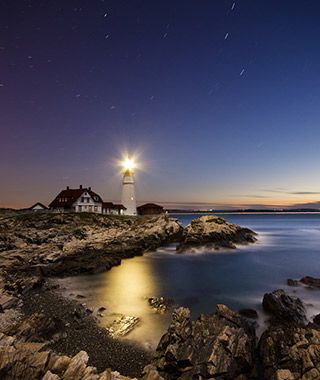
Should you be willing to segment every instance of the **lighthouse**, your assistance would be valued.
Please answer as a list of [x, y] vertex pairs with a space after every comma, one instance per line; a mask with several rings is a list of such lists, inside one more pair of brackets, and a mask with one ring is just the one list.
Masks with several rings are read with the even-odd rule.
[[126, 209], [124, 211], [124, 215], [137, 215], [136, 201], [135, 192], [134, 171], [135, 165], [133, 159], [128, 158], [123, 161], [122, 167], [123, 165], [123, 169], [122, 192], [122, 204]]

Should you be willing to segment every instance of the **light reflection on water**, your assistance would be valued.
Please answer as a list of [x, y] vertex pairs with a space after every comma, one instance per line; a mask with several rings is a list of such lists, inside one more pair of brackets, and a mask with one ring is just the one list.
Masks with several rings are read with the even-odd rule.
[[[141, 324], [129, 334], [127, 338], [141, 343], [148, 347], [155, 347], [161, 336], [167, 328], [170, 321], [170, 313], [163, 315], [156, 314], [148, 305], [146, 298], [152, 296], [162, 296], [173, 298], [177, 304], [191, 308], [193, 317], [197, 317], [201, 313], [213, 313], [216, 303], [223, 303], [235, 309], [252, 307], [257, 309], [260, 317], [258, 322], [261, 330], [266, 316], [262, 313], [261, 302], [264, 293], [282, 287], [292, 294], [296, 292], [308, 305], [309, 317], [320, 312], [320, 291], [310, 291], [303, 287], [289, 289], [286, 285], [287, 278], [300, 278], [306, 275], [320, 277], [319, 255], [320, 251], [320, 216], [315, 214], [311, 215], [278, 215], [272, 214], [264, 215], [223, 215], [228, 220], [253, 229], [259, 233], [259, 240], [257, 244], [242, 247], [238, 250], [211, 253], [205, 252], [192, 252], [184, 254], [176, 254], [174, 246], [165, 247], [141, 257], [124, 260], [120, 267], [114, 267], [111, 271], [95, 275], [75, 277], [61, 280], [66, 289], [66, 293], [82, 294], [86, 296], [85, 302], [89, 306], [97, 308], [103, 306], [107, 308], [105, 316], [101, 321], [102, 325], [106, 325], [115, 317], [112, 313], [141, 317]], [[187, 224], [195, 215], [179, 216], [183, 224]]]

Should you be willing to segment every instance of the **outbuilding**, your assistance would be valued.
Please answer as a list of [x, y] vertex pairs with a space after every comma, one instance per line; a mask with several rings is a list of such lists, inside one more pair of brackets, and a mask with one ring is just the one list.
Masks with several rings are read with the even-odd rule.
[[164, 208], [162, 206], [152, 203], [147, 203], [137, 207], [138, 216], [139, 215], [155, 215], [160, 214], [164, 212]]

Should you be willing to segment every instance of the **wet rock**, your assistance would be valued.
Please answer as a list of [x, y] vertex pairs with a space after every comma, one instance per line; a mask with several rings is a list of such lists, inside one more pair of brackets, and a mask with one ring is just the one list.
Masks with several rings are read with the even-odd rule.
[[224, 248], [236, 248], [236, 244], [246, 244], [256, 242], [256, 233], [247, 228], [243, 228], [238, 225], [226, 222], [223, 218], [212, 216], [202, 216], [201, 218], [195, 219], [184, 229], [180, 243], [177, 249], [180, 251], [192, 247], [199, 247], [204, 246], [215, 249]]
[[137, 317], [123, 315], [118, 318], [114, 320], [112, 324], [107, 327], [107, 330], [112, 337], [119, 337], [127, 335], [130, 332], [137, 326], [140, 321], [141, 320]]
[[320, 326], [320, 314], [317, 314], [317, 315], [313, 317], [313, 321], [316, 325]]
[[168, 298], [162, 297], [149, 297], [148, 300], [149, 305], [157, 312], [161, 314], [162, 314], [169, 310], [168, 309], [172, 308], [174, 304], [174, 300]]
[[311, 287], [316, 288], [320, 288], [320, 278], [316, 278], [309, 276], [305, 276], [299, 281], [302, 283]]
[[145, 378], [184, 379], [203, 378], [240, 379], [240, 375], [247, 376], [252, 370], [254, 365], [255, 333], [251, 325], [238, 314], [223, 305], [217, 305], [216, 313], [210, 316], [202, 314], [194, 323], [190, 318], [190, 310], [183, 308], [176, 309], [173, 313], [171, 324], [167, 332], [161, 339], [156, 351], [156, 356], [151, 367], [146, 368]]
[[286, 294], [283, 289], [279, 289], [271, 293], [266, 293], [263, 298], [263, 307], [266, 312], [270, 313], [274, 317], [273, 320], [297, 323], [300, 324], [305, 324], [307, 321], [304, 305], [300, 299], [296, 297], [292, 297]]
[[295, 287], [299, 285], [299, 284], [298, 280], [290, 279], [287, 280], [287, 285], [290, 286]]
[[259, 347], [260, 357], [262, 361], [264, 369], [264, 380], [282, 379], [299, 380], [320, 379], [320, 331], [315, 329], [289, 325], [277, 325], [271, 326], [268, 330], [264, 332], [260, 340]]
[[251, 309], [250, 308], [246, 309], [243, 309], [239, 310], [239, 314], [244, 317], [252, 319], [256, 319], [258, 318], [258, 314], [256, 310], [255, 309]]

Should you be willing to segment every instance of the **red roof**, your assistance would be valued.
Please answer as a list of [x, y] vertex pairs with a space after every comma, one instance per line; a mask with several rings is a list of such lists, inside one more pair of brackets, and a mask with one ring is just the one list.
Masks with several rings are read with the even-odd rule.
[[114, 209], [119, 210], [123, 209], [124, 210], [127, 208], [120, 204], [115, 204], [111, 202], [103, 202], [102, 207], [104, 209]]
[[50, 208], [71, 208], [74, 202], [80, 197], [81, 197], [84, 192], [86, 192], [92, 197], [95, 202], [99, 202], [101, 203], [103, 202], [100, 196], [94, 192], [89, 188], [87, 188], [71, 189], [67, 188], [66, 190], [62, 190], [56, 197], [49, 205]]
[[121, 204], [114, 204], [114, 209], [122, 210], [120, 209], [125, 210], [127, 209], [127, 208]]

